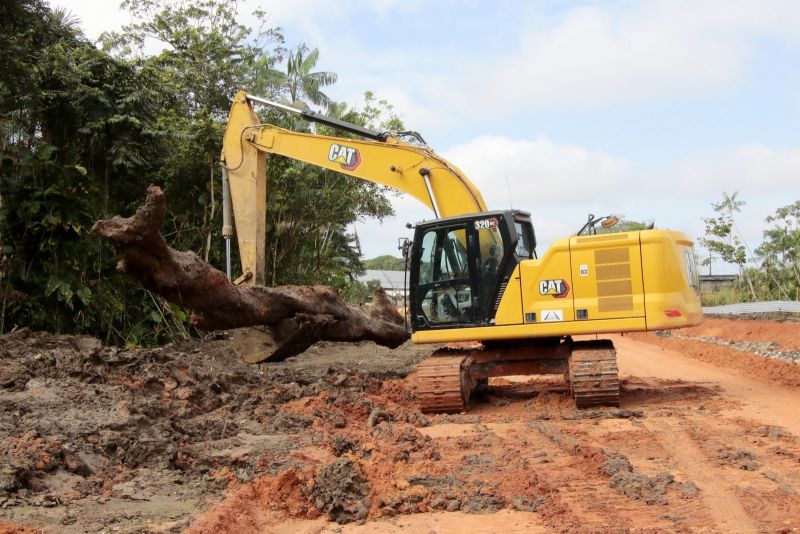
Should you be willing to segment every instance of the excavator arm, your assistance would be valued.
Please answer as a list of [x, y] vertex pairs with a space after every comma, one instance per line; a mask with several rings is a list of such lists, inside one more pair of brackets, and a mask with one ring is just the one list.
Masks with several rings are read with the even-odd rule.
[[[241, 90], [233, 100], [224, 137], [222, 155], [224, 189], [229, 183], [229, 197], [224, 199], [225, 205], [232, 204], [243, 274], [254, 284], [266, 283], [266, 242], [267, 154], [277, 154], [399, 190], [415, 198], [432, 210], [437, 218], [487, 211], [482, 195], [459, 169], [427, 147], [414, 146], [390, 134], [385, 134], [339, 120], [250, 96]], [[266, 104], [299, 114], [307, 120], [321, 123], [359, 135], [366, 139], [354, 139], [297, 132], [261, 123], [253, 109], [253, 102]], [[223, 236], [228, 239], [234, 234], [229, 214], [223, 224]]]

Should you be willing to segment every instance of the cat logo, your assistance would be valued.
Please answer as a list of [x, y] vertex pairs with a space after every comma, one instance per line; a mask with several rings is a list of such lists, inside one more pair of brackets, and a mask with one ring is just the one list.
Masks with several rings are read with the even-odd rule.
[[355, 148], [337, 144], [338, 143], [332, 143], [329, 150], [329, 160], [340, 164], [341, 168], [345, 170], [352, 171], [356, 169], [361, 162], [360, 152]]
[[563, 298], [567, 296], [570, 288], [566, 280], [560, 279], [554, 280], [541, 280], [539, 283], [539, 291], [541, 295], [550, 295], [556, 298]]

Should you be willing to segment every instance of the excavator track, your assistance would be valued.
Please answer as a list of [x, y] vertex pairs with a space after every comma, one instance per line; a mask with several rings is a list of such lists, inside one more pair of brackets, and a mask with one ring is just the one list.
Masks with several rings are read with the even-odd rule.
[[611, 340], [588, 341], [576, 342], [572, 351], [569, 364], [569, 378], [572, 391], [578, 408], [586, 408], [600, 406], [619, 406], [620, 388], [616, 358], [616, 351]]
[[469, 372], [472, 357], [465, 354], [454, 354], [448, 352], [443, 355], [434, 355], [418, 363], [415, 369], [416, 393], [422, 413], [451, 413], [463, 411], [474, 387]]

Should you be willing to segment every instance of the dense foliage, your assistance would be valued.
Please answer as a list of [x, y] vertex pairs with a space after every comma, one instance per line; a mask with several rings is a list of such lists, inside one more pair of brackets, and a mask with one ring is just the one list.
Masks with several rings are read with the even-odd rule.
[[[60, 332], [85, 332], [115, 343], [154, 343], [190, 334], [184, 314], [115, 272], [113, 254], [87, 231], [98, 218], [130, 213], [143, 198], [147, 183], [164, 186], [170, 209], [163, 233], [174, 248], [194, 250], [216, 266], [224, 264], [219, 233], [220, 191], [219, 152], [230, 99], [238, 88], [255, 87], [266, 96], [300, 104], [321, 104], [349, 120], [377, 127], [391, 107], [368, 96], [360, 109], [331, 101], [321, 90], [335, 80], [335, 74], [314, 70], [320, 52], [301, 43], [289, 51], [278, 28], [251, 29], [238, 23], [238, 3], [215, 0], [125, 0], [122, 5], [135, 17], [133, 23], [101, 39], [102, 49], [87, 40], [67, 12], [50, 9], [43, 0], [21, 0], [0, 5], [0, 177], [0, 332], [23, 326]], [[362, 268], [348, 227], [356, 220], [392, 213], [383, 188], [279, 158], [270, 160], [268, 240], [272, 283], [328, 283], [344, 288]], [[283, 126], [305, 127], [277, 114], [266, 118]]]

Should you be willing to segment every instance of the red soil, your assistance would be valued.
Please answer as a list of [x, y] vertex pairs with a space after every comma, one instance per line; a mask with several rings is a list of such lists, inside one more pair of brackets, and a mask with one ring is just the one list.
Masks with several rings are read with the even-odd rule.
[[706, 317], [701, 325], [679, 329], [677, 333], [689, 336], [705, 336], [721, 338], [732, 341], [744, 341], [749, 342], [758, 341], [779, 343], [781, 350], [800, 350], [800, 322], [781, 322], [761, 320], [737, 320]]

